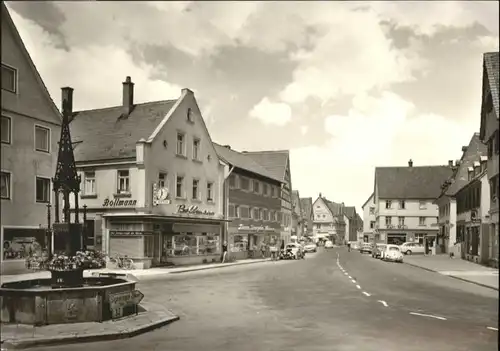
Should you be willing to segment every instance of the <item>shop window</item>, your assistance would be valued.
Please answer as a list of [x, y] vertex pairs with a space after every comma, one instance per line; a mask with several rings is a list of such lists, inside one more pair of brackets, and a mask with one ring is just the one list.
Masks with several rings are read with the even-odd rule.
[[195, 179], [193, 179], [192, 186], [192, 199], [194, 200], [198, 200], [200, 198], [199, 195], [199, 180]]
[[49, 203], [50, 201], [50, 178], [36, 177], [36, 202], [41, 203]]
[[15, 68], [2, 64], [1, 67], [1, 71], [2, 89], [13, 93], [17, 93], [17, 76], [18, 72]]
[[95, 172], [93, 171], [87, 171], [89, 172], [84, 172], [84, 195], [95, 195], [96, 193], [96, 181]]
[[37, 151], [46, 152], [46, 153], [50, 152], [50, 129], [37, 125], [35, 125], [35, 150]]
[[207, 201], [213, 202], [214, 200], [213, 193], [214, 187], [214, 183], [212, 182], [207, 182]]
[[11, 133], [12, 135], [11, 126], [11, 117], [1, 116], [1, 143], [10, 144], [11, 142]]
[[1, 199], [10, 199], [11, 197], [11, 173], [7, 172], [1, 172], [0, 184], [1, 188]]
[[183, 256], [209, 255], [220, 254], [220, 235], [213, 233], [185, 233], [187, 234], [174, 235], [169, 243], [164, 241], [164, 248], [172, 248], [165, 254], [168, 256], [172, 256], [176, 257]]
[[248, 242], [246, 236], [238, 235], [234, 235], [233, 238], [233, 242], [231, 245], [231, 252], [244, 252], [248, 250]]
[[144, 239], [144, 257], [146, 257], [150, 258], [154, 256], [154, 237], [151, 235], [147, 235], [143, 237]]
[[126, 193], [130, 193], [130, 175], [129, 170], [118, 170], [118, 186], [117, 193], [120, 194]]
[[3, 260], [23, 259], [33, 254], [42, 255], [46, 247], [46, 233], [45, 229], [8, 228], [4, 228], [3, 233]]

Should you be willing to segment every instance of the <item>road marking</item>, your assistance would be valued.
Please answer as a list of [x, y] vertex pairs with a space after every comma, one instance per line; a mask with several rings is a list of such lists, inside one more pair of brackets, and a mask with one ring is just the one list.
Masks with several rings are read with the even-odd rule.
[[360, 285], [356, 285], [357, 288], [360, 289], [361, 289], [361, 286]]
[[371, 296], [369, 293], [365, 292], [363, 292], [363, 294], [369, 297], [370, 296]]
[[385, 301], [381, 300], [379, 300], [377, 301], [381, 303], [385, 306], [383, 307], [388, 307], [388, 305]]
[[441, 320], [447, 320], [447, 319], [443, 317], [437, 316], [426, 314], [417, 313], [413, 312], [410, 312], [411, 315], [421, 316], [433, 318]]
[[497, 331], [500, 329], [492, 327], [487, 327], [487, 329]]
[[351, 279], [352, 282], [355, 283], [356, 283], [356, 280], [355, 279]]
[[348, 278], [349, 276], [349, 279], [353, 279], [352, 278], [349, 274]]
[[347, 272], [343, 272], [345, 273], [343, 274], [347, 276], [349, 274]]

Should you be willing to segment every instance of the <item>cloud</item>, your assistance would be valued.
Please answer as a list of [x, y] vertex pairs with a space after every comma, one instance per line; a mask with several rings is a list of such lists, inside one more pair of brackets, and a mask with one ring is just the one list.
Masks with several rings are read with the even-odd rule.
[[12, 10], [11, 15], [21, 36], [45, 83], [49, 90], [56, 105], [60, 107], [60, 88], [64, 86], [72, 86], [75, 90], [74, 97], [76, 110], [97, 108], [118, 105], [122, 103], [122, 83], [127, 75], [131, 76], [135, 86], [134, 97], [137, 103], [158, 100], [175, 99], [181, 95], [181, 87], [163, 81], [151, 79], [151, 75], [154, 70], [154, 66], [134, 63], [129, 54], [119, 47], [110, 45], [106, 46], [99, 46], [73, 47], [68, 51], [56, 47], [57, 38], [44, 31], [34, 23], [19, 16]]
[[270, 101], [266, 96], [256, 105], [252, 109], [249, 114], [251, 118], [259, 119], [263, 123], [269, 125], [273, 125], [282, 126], [290, 122], [292, 118], [292, 111], [289, 105], [285, 103], [275, 102]]
[[[467, 143], [478, 128], [479, 118], [473, 119], [468, 123], [459, 123], [434, 114], [419, 114], [414, 105], [391, 92], [384, 92], [379, 96], [362, 95], [353, 99], [352, 107], [346, 115], [333, 115], [325, 117], [325, 128], [332, 138], [323, 146], [309, 146], [291, 149], [290, 153], [291, 161], [293, 184], [299, 186], [301, 193], [314, 196], [320, 191], [333, 200], [343, 201], [360, 209], [361, 205], [373, 189], [373, 175], [375, 166], [404, 166], [411, 157], [416, 165], [446, 164], [448, 159], [459, 159], [461, 145]], [[318, 189], [318, 183], [323, 186]]]
[[306, 125], [302, 126], [301, 125], [300, 130], [301, 134], [303, 135], [307, 134], [307, 133], [309, 129], [310, 128]]

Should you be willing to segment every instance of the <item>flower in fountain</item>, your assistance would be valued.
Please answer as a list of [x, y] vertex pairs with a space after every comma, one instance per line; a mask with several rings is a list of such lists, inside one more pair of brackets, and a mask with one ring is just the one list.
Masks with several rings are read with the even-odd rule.
[[98, 251], [86, 250], [88, 251], [78, 251], [74, 256], [60, 255], [54, 255], [50, 260], [47, 254], [39, 256], [35, 254], [30, 255], [26, 260], [26, 265], [28, 269], [40, 270], [63, 271], [94, 269], [98, 269], [104, 267], [106, 263], [104, 254]]

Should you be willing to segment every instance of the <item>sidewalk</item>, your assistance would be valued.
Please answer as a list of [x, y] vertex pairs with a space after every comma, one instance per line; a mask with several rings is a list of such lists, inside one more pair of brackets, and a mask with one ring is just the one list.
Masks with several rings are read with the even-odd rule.
[[[233, 266], [260, 263], [270, 261], [270, 259], [246, 259], [228, 263], [217, 263], [179, 267], [169, 267], [153, 268], [141, 270], [106, 269], [90, 270], [84, 271], [84, 276], [87, 277], [101, 273], [111, 273], [131, 276], [137, 280], [141, 280], [141, 278], [165, 275], [168, 274], [176, 274], [196, 271], [213, 269], [229, 267]], [[30, 273], [11, 275], [4, 275], [0, 276], [0, 284], [21, 280], [42, 279], [50, 279], [50, 272], [46, 271], [39, 271]]]
[[496, 269], [483, 266], [458, 258], [451, 258], [447, 255], [434, 255], [432, 256], [405, 256], [404, 263], [413, 266], [454, 278], [499, 291], [499, 271]]

